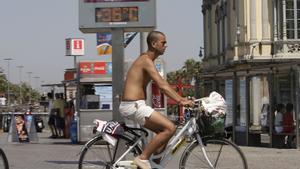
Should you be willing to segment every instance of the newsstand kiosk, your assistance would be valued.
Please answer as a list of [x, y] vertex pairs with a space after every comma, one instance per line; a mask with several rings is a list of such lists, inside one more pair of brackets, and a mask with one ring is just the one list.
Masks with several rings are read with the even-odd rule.
[[112, 62], [90, 61], [80, 61], [78, 64], [78, 73], [79, 71], [77, 90], [77, 97], [76, 104], [78, 112], [78, 141], [83, 142], [87, 141], [93, 137], [93, 132], [92, 132], [94, 124], [93, 121], [95, 119], [99, 119], [107, 121], [112, 119]]

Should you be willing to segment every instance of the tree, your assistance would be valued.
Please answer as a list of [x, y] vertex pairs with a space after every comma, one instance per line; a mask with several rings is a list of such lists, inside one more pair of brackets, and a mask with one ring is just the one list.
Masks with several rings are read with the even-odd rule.
[[185, 91], [183, 95], [186, 96], [188, 95], [191, 96], [191, 94], [197, 98], [199, 98], [202, 96], [203, 90], [202, 78], [201, 73], [202, 75], [203, 67], [202, 62], [198, 62], [193, 59], [189, 59], [185, 61], [184, 65], [181, 69], [171, 72], [170, 71], [167, 75], [167, 79], [170, 84], [178, 84], [179, 81], [181, 81], [181, 83], [185, 85], [192, 84], [193, 81], [194, 83], [194, 91], [186, 90]]
[[[177, 87], [182, 86], [187, 86], [192, 85], [193, 81], [194, 83], [194, 88], [183, 88], [182, 96], [193, 96], [197, 98], [200, 98], [202, 92], [203, 86], [201, 82], [202, 76], [201, 78], [202, 68], [202, 63], [200, 62], [196, 62], [196, 61], [192, 59], [188, 59], [184, 64], [184, 65], [181, 69], [171, 72], [167, 73], [167, 80], [170, 84], [177, 85]], [[167, 110], [168, 108], [168, 113], [171, 113], [176, 114], [179, 110], [179, 109], [178, 105], [168, 105]]]
[[[31, 101], [35, 102], [39, 101], [40, 95], [38, 91], [32, 89], [30, 85], [29, 87], [26, 83], [17, 84], [19, 85], [9, 82], [10, 90], [10, 103], [19, 102], [20, 99], [22, 99], [22, 103], [29, 103], [29, 101]], [[2, 94], [7, 96], [7, 80], [5, 76], [6, 75], [0, 75], [0, 94]], [[20, 93], [20, 89], [21, 91], [21, 96]]]

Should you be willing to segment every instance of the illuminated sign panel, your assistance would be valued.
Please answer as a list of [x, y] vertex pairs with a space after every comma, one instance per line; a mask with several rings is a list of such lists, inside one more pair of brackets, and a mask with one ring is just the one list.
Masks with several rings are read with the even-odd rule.
[[79, 64], [80, 75], [81, 74], [87, 74], [91, 75], [102, 74], [111, 74], [112, 72], [111, 68], [112, 70], [111, 62], [107, 62], [93, 61], [81, 61]]
[[109, 32], [113, 28], [123, 28], [125, 32], [137, 32], [150, 31], [156, 28], [156, 0], [79, 0], [79, 29], [84, 33], [88, 33]]
[[85, 54], [84, 49], [84, 39], [77, 39], [70, 38], [66, 39], [66, 56], [83, 56]]

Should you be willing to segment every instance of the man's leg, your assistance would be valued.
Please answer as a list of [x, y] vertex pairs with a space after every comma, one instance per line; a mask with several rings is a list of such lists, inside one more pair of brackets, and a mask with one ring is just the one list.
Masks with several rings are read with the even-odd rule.
[[145, 127], [156, 133], [156, 134], [152, 140], [150, 142], [145, 148], [141, 155], [138, 157], [143, 160], [148, 160], [152, 154], [159, 150], [160, 149], [164, 148], [166, 144], [167, 144], [169, 140], [174, 134], [176, 130], [176, 129], [173, 123], [164, 116], [162, 115], [158, 112], [153, 112], [151, 116], [148, 118], [146, 118], [146, 121], [144, 127]]

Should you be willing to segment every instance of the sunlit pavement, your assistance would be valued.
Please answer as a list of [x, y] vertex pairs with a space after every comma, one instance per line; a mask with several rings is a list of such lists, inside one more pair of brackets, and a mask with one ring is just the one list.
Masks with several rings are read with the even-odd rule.
[[[7, 133], [0, 133], [0, 145], [4, 150], [8, 158], [10, 165], [10, 169], [77, 169], [78, 154], [82, 146], [83, 145], [77, 144], [71, 144], [70, 139], [49, 139], [48, 136], [50, 135], [49, 131], [45, 130], [44, 129], [43, 133], [38, 133], [39, 141], [31, 143], [7, 143]], [[300, 169], [300, 150], [292, 149], [277, 149], [265, 148], [245, 147], [241, 147], [245, 154], [247, 158], [250, 169]], [[175, 158], [171, 160], [167, 168], [172, 169], [178, 168], [178, 164], [180, 155], [180, 152], [178, 152]]]

